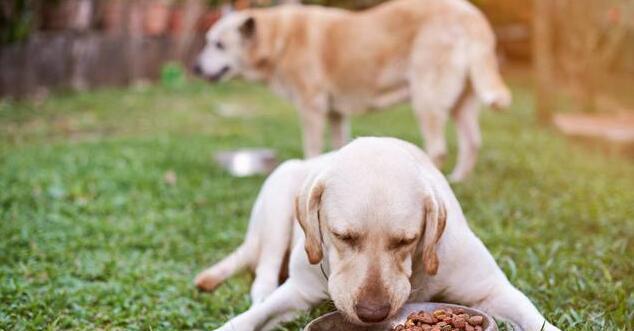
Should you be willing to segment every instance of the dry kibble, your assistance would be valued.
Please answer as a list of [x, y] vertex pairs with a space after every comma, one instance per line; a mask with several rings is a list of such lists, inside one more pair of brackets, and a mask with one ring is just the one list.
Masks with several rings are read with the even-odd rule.
[[421, 317], [420, 321], [423, 323], [428, 324], [433, 324], [436, 322], [431, 314], [427, 312], [424, 312]]
[[451, 309], [450, 307], [445, 309], [438, 309], [430, 313], [425, 311], [415, 312], [409, 314], [405, 323], [393, 327], [390, 331], [483, 331], [482, 324], [484, 319], [483, 316], [474, 315], [472, 316], [464, 311], [464, 309], [460, 308]]
[[442, 319], [438, 317], [440, 316], [442, 316], [446, 315], [446, 312], [444, 310], [439, 309], [437, 310], [436, 310], [431, 314], [435, 317], [440, 319]]
[[469, 323], [470, 324], [474, 326], [478, 326], [482, 324], [483, 322], [483, 317], [481, 316], [476, 316], [478, 315], [470, 317], [468, 321]]
[[452, 322], [452, 325], [457, 328], [465, 328], [466, 324], [466, 322], [464, 318], [460, 317], [455, 317]]
[[421, 313], [413, 313], [408, 316], [408, 320], [410, 320], [416, 324], [418, 324], [423, 323], [424, 315]]

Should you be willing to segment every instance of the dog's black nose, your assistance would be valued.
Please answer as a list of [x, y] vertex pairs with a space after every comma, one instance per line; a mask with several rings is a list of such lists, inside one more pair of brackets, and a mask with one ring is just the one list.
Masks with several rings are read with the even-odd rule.
[[196, 63], [192, 68], [192, 72], [196, 75], [202, 75], [202, 69], [200, 65], [201, 64]]
[[364, 300], [355, 305], [355, 310], [357, 315], [361, 321], [368, 323], [375, 323], [383, 321], [388, 317], [391, 307], [389, 303], [387, 302], [368, 301]]

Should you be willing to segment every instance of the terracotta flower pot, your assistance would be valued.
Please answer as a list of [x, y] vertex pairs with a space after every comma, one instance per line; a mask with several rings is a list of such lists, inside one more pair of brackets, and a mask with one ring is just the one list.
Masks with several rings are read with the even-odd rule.
[[162, 1], [153, 1], [148, 3], [145, 9], [144, 18], [144, 34], [151, 36], [156, 36], [161, 35], [165, 33], [167, 29], [170, 16], [170, 10], [169, 6], [166, 2]]
[[106, 0], [108, 1], [103, 1], [100, 10], [101, 17], [100, 24], [102, 28], [106, 33], [111, 34], [119, 34], [123, 32], [125, 27], [125, 20], [124, 13], [125, 7], [124, 0]]
[[180, 7], [173, 7], [170, 13], [168, 28], [170, 34], [173, 35], [179, 35], [181, 32], [183, 28], [183, 9]]

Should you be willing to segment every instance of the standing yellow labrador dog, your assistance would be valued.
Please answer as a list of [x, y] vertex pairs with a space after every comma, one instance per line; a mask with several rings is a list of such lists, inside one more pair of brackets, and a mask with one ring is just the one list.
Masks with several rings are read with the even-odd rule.
[[[528, 298], [510, 283], [482, 242], [471, 231], [459, 204], [445, 178], [422, 151], [412, 144], [393, 138], [359, 138], [337, 151], [304, 161], [295, 160], [287, 161], [275, 170], [265, 182], [254, 205], [245, 241], [236, 251], [196, 277], [197, 287], [210, 291], [233, 274], [246, 267], [254, 268], [256, 275], [251, 291], [253, 303], [250, 309], [227, 322], [219, 331], [243, 331], [268, 330], [325, 300], [332, 299], [335, 305], [349, 320], [362, 325], [381, 322], [390, 318], [408, 301], [425, 301], [440, 297], [447, 301], [478, 307], [496, 316], [515, 321], [526, 331], [559, 330], [544, 319]], [[289, 278], [278, 288], [278, 276], [285, 263], [289, 263]], [[291, 250], [290, 262], [285, 262], [286, 250]]]
[[512, 98], [499, 74], [495, 53], [495, 39], [489, 24], [481, 13], [465, 0], [395, 0], [365, 11], [357, 12], [314, 6], [291, 5], [232, 13], [220, 20], [208, 33], [206, 46], [200, 55], [194, 71], [213, 81], [241, 76], [249, 80], [262, 81], [293, 102], [299, 111], [303, 130], [304, 153], [306, 157], [314, 157], [322, 153], [325, 125], [329, 121], [334, 149], [343, 146], [349, 139], [349, 115], [361, 113], [368, 109], [381, 108], [407, 99], [411, 100], [426, 142], [426, 149], [437, 166], [441, 165], [446, 153], [444, 130], [449, 114], [455, 118], [459, 143], [458, 161], [450, 178], [457, 181], [462, 179], [474, 168], [481, 140], [478, 119], [479, 101], [494, 107], [506, 107]]

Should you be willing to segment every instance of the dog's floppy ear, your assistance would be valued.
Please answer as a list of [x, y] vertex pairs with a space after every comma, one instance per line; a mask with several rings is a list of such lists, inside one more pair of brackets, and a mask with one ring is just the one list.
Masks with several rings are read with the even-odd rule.
[[427, 274], [434, 275], [437, 273], [439, 265], [439, 259], [437, 255], [437, 245], [445, 229], [447, 215], [446, 208], [443, 201], [433, 187], [430, 187], [423, 199], [423, 214], [424, 220], [423, 245], [422, 256], [425, 270]]
[[295, 199], [295, 217], [299, 222], [305, 234], [305, 249], [311, 264], [317, 264], [323, 259], [322, 241], [320, 227], [319, 211], [321, 202], [321, 198], [325, 188], [323, 181], [319, 177], [315, 177], [314, 181], [309, 179]]
[[254, 18], [255, 17], [250, 16], [240, 25], [239, 30], [241, 34], [244, 39], [250, 39], [255, 35], [256, 27], [256, 22]]

